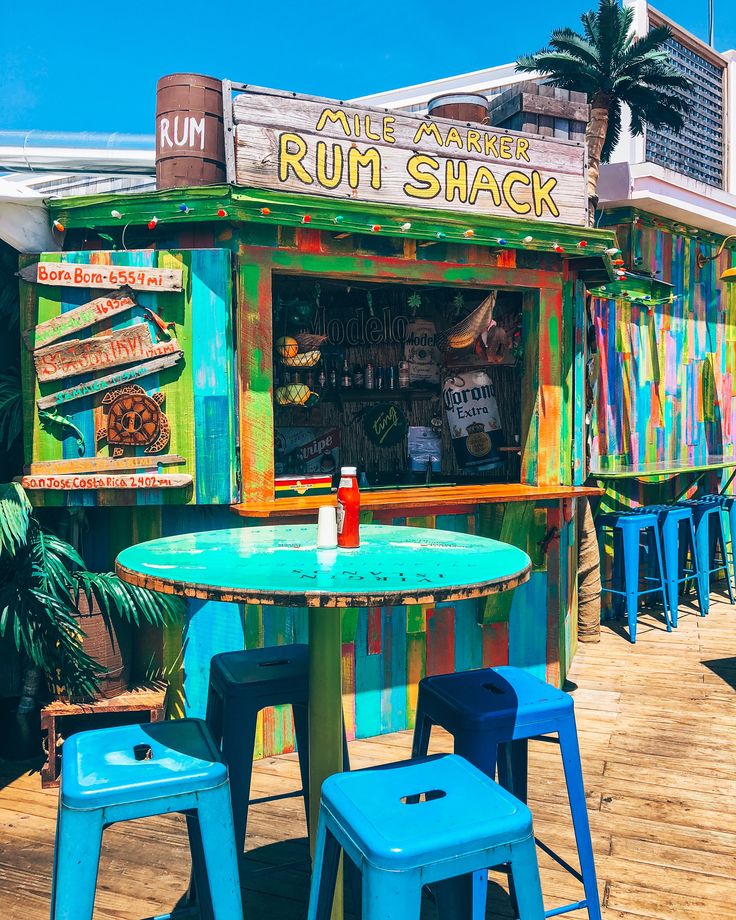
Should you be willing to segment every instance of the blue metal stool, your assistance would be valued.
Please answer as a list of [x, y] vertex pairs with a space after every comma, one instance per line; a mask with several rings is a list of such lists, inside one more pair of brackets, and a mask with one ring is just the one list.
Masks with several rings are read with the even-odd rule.
[[[701, 609], [702, 615], [709, 613], [710, 588], [710, 576], [718, 572], [725, 572], [730, 602], [735, 603], [727, 552], [725, 530], [723, 520], [725, 497], [718, 494], [713, 494], [682, 502], [682, 506], [689, 507], [692, 511], [695, 530], [696, 551], [699, 574]], [[720, 562], [715, 557], [719, 550], [721, 555]]]
[[[422, 886], [454, 879], [466, 895], [447, 900], [454, 917], [467, 917], [474, 874], [500, 864], [511, 864], [520, 920], [542, 920], [544, 913], [530, 809], [461, 757], [447, 755], [418, 761], [334, 775], [324, 781], [307, 920], [329, 920], [341, 849], [359, 870], [362, 883], [362, 920], [419, 920]], [[442, 909], [440, 916], [447, 917], [450, 911]]]
[[[552, 733], [558, 734], [585, 896], [584, 900], [547, 911], [547, 917], [587, 907], [589, 920], [600, 920], [601, 915], [572, 696], [515, 667], [498, 667], [427, 677], [420, 681], [412, 757], [426, 756], [432, 725], [439, 725], [454, 737], [454, 752], [464, 757], [490, 777], [494, 777], [497, 765], [500, 784], [525, 803], [527, 796], [528, 739]], [[484, 916], [483, 910], [477, 908], [473, 916]]]
[[[613, 560], [613, 576], [610, 585], [603, 585], [601, 591], [625, 598], [630, 640], [635, 644], [636, 636], [638, 603], [641, 596], [661, 592], [667, 630], [672, 628], [667, 595], [658, 517], [656, 513], [637, 511], [611, 512], [598, 515], [595, 521], [600, 537], [605, 529], [612, 530], [614, 539]], [[642, 534], [653, 543], [656, 554], [656, 577], [642, 575], [643, 582], [656, 582], [656, 587], [639, 589], [640, 554]], [[623, 574], [621, 574], [621, 555], [623, 559]]]
[[723, 508], [728, 517], [729, 523], [730, 549], [731, 573], [732, 579], [736, 584], [736, 499], [731, 496], [723, 496]]
[[[636, 509], [636, 513], [655, 514], [658, 519], [668, 597], [668, 603], [671, 623], [674, 628], [678, 626], [679, 586], [694, 580], [701, 614], [703, 615], [703, 598], [699, 573], [698, 558], [692, 509], [681, 504], [674, 505], [651, 505]], [[688, 549], [690, 553], [691, 565], [690, 569], [686, 564]]]
[[[308, 822], [309, 816], [308, 700], [309, 696], [308, 645], [290, 645], [223, 653], [212, 657], [206, 720], [216, 744], [221, 747], [223, 758], [229, 769], [236, 839], [242, 853], [245, 843], [249, 805], [298, 796], [303, 796]], [[262, 709], [277, 705], [292, 705], [302, 789], [250, 800], [250, 791], [258, 714]], [[346, 740], [343, 734], [345, 770], [349, 769]]]
[[117, 727], [74, 734], [64, 743], [51, 898], [51, 920], [92, 920], [103, 828], [113, 823], [173, 812], [186, 812], [191, 848], [202, 853], [200, 884], [211, 891], [215, 920], [242, 920], [242, 908], [227, 770], [203, 721], [188, 719], [175, 721]]

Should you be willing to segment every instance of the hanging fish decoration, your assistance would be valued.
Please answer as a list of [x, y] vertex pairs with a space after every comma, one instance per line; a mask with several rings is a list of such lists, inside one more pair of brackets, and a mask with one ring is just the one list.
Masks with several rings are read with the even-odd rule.
[[[85, 452], [85, 445], [83, 433], [77, 426], [64, 416], [52, 409], [38, 409], [39, 422], [41, 427], [44, 431], [48, 431], [51, 435], [59, 440], [63, 440], [67, 437], [74, 436], [76, 441], [79, 454], [81, 457]], [[72, 434], [63, 434], [65, 428], [71, 429]]]

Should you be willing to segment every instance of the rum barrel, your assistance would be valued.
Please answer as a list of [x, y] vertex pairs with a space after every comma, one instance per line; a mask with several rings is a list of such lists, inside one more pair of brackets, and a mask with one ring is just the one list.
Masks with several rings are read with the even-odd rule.
[[222, 81], [216, 78], [190, 73], [178, 73], [162, 77], [157, 84], [156, 125], [156, 166], [157, 188], [162, 189], [174, 187], [220, 184], [226, 182]]
[[484, 124], [488, 122], [488, 110], [489, 104], [487, 98], [481, 94], [465, 93], [446, 93], [431, 99], [428, 104], [428, 114], [433, 117], [440, 117], [459, 121]]

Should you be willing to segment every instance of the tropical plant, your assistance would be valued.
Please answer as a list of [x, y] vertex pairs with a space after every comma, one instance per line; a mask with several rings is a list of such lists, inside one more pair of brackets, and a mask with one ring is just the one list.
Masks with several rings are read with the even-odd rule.
[[110, 630], [114, 616], [137, 625], [142, 620], [154, 625], [161, 625], [181, 617], [182, 608], [180, 599], [162, 595], [122, 582], [113, 573], [96, 573], [89, 571], [79, 553], [70, 545], [43, 527], [37, 519], [23, 489], [16, 483], [0, 485], [0, 637], [11, 635], [17, 649], [27, 658], [31, 666], [41, 668], [50, 686], [70, 697], [91, 697], [97, 691], [104, 669], [84, 651], [82, 643], [84, 636], [78, 616], [78, 603], [83, 594], [91, 605], [95, 600]]
[[671, 30], [665, 25], [653, 27], [645, 36], [636, 37], [632, 29], [634, 13], [633, 7], [620, 8], [618, 0], [599, 0], [599, 8], [582, 14], [583, 35], [567, 27], [553, 32], [547, 47], [533, 54], [521, 56], [517, 61], [517, 71], [545, 74], [547, 83], [563, 89], [585, 92], [591, 105], [591, 114], [586, 133], [589, 166], [588, 179], [588, 196], [595, 206], [600, 162], [607, 162], [620, 136], [623, 104], [630, 109], [632, 134], [641, 135], [646, 124], [656, 128], [669, 127], [677, 133], [683, 128], [688, 103], [681, 93], [690, 89], [691, 83], [670, 63], [665, 44], [671, 37]]
[[7, 451], [15, 442], [22, 432], [22, 402], [20, 374], [16, 367], [6, 372], [0, 372], [0, 450]]

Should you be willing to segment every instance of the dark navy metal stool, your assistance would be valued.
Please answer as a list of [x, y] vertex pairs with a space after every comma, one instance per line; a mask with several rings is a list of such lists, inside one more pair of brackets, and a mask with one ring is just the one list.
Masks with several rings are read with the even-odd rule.
[[[549, 917], [587, 907], [589, 920], [600, 920], [601, 915], [572, 696], [515, 667], [497, 667], [424, 678], [420, 683], [412, 753], [412, 757], [422, 757], [427, 753], [432, 725], [439, 725], [453, 736], [455, 753], [464, 757], [490, 777], [494, 778], [497, 766], [500, 784], [523, 802], [527, 799], [528, 740], [547, 734], [558, 734], [579, 859], [585, 896], [584, 900], [547, 911]], [[475, 904], [474, 917], [483, 917], [482, 905]]]
[[[613, 576], [609, 584], [603, 584], [601, 591], [625, 598], [630, 640], [635, 644], [636, 636], [638, 603], [641, 596], [661, 592], [667, 630], [672, 628], [667, 595], [658, 517], [656, 513], [647, 513], [642, 510], [604, 513], [597, 516], [595, 522], [600, 538], [604, 529], [612, 530], [614, 539], [613, 556]], [[643, 575], [644, 582], [654, 582], [656, 587], [639, 589], [640, 556], [642, 535], [653, 543], [656, 554], [656, 576]], [[623, 572], [621, 563], [623, 558]]]
[[[220, 653], [212, 658], [206, 720], [215, 741], [221, 748], [223, 758], [229, 769], [236, 839], [242, 852], [245, 846], [249, 804], [268, 802], [302, 795], [309, 822], [309, 754], [308, 709], [309, 689], [308, 666], [308, 645], [294, 645]], [[302, 789], [250, 800], [250, 790], [258, 714], [262, 709], [278, 705], [292, 705]], [[346, 740], [343, 734], [345, 770], [349, 769]]]
[[[735, 601], [727, 553], [726, 537], [723, 519], [725, 496], [713, 494], [682, 502], [681, 504], [692, 509], [696, 540], [696, 551], [698, 562], [700, 589], [701, 611], [704, 616], [709, 612], [710, 576], [721, 571], [725, 572], [730, 602], [734, 605]], [[719, 550], [721, 555], [720, 561], [716, 559], [716, 554]]]

